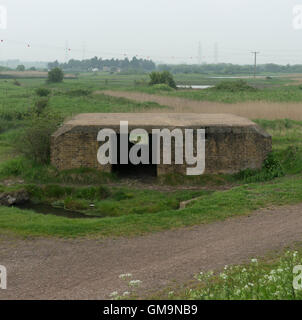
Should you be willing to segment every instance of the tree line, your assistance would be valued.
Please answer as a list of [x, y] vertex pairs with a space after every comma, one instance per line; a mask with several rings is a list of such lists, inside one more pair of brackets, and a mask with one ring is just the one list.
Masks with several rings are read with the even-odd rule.
[[[254, 65], [240, 65], [224, 63], [220, 63], [218, 64], [212, 64], [192, 65], [184, 64], [174, 65], [162, 64], [157, 66], [158, 71], [166, 70], [174, 74], [182, 73], [181, 74], [189, 73], [188, 74], [196, 73], [197, 74], [219, 74], [223, 75], [242, 74], [252, 74], [254, 71]], [[281, 65], [271, 63], [267, 64], [257, 65], [257, 73], [302, 73], [302, 64], [292, 65]]]
[[128, 58], [122, 59], [104, 59], [96, 57], [90, 59], [80, 60], [71, 59], [66, 63], [60, 63], [57, 61], [48, 63], [48, 68], [51, 69], [56, 68], [60, 68], [65, 71], [76, 72], [83, 72], [95, 70], [103, 71], [103, 70], [111, 72], [127, 72], [131, 73], [146, 72], [150, 72], [156, 69], [156, 65], [153, 61], [145, 59], [140, 59], [133, 57], [130, 61]]

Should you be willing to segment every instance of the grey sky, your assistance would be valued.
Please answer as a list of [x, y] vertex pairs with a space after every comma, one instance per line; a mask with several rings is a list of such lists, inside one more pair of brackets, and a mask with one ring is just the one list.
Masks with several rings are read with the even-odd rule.
[[[0, 60], [18, 58], [24, 60], [65, 60], [65, 46], [68, 39], [69, 58], [81, 59], [83, 55], [87, 58], [97, 55], [105, 58], [112, 57], [122, 58], [126, 54], [130, 57], [136, 54], [140, 57], [151, 57], [154, 61], [197, 63], [198, 41], [202, 42], [203, 61], [210, 63], [214, 61], [214, 43], [218, 43], [218, 62], [253, 63], [252, 50], [260, 51], [259, 63], [273, 62], [278, 63], [302, 63], [302, 30], [294, 30], [292, 25], [294, 5], [302, 5], [302, 0], [140, 0], [0, 0], [0, 5], [7, 6], [8, 16], [8, 26], [6, 30], [0, 30], [0, 39], [5, 40], [0, 45]], [[84, 55], [83, 50], [84, 45], [86, 50]]]

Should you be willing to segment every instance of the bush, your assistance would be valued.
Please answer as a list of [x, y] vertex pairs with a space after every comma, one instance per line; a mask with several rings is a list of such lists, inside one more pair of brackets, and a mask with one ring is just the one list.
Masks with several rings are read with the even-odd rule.
[[48, 72], [48, 77], [47, 81], [51, 83], [57, 83], [62, 82], [64, 78], [64, 74], [62, 70], [59, 68], [53, 68], [52, 70]]
[[61, 116], [56, 114], [50, 113], [44, 113], [40, 115], [33, 113], [28, 121], [28, 124], [21, 134], [19, 139], [16, 143], [16, 147], [17, 151], [25, 155], [25, 157], [38, 163], [44, 164], [48, 164], [50, 161], [50, 149], [51, 135], [58, 127], [62, 120]]
[[259, 182], [271, 180], [275, 178], [284, 176], [285, 172], [283, 167], [280, 161], [277, 157], [275, 153], [270, 153], [267, 158], [264, 162], [262, 168], [262, 170], [257, 170], [247, 169], [242, 171], [235, 175], [235, 179], [243, 180], [248, 183], [253, 182]]
[[18, 80], [14, 79], [13, 84], [13, 85], [17, 86], [21, 86], [21, 84]]
[[41, 115], [48, 105], [49, 100], [47, 99], [49, 98], [41, 98], [35, 102], [34, 111], [37, 115]]
[[245, 81], [240, 79], [241, 80], [231, 81], [223, 81], [218, 83], [214, 88], [216, 90], [221, 90], [234, 92], [243, 91], [257, 91], [257, 89], [251, 86]]
[[35, 92], [36, 92], [36, 94], [40, 97], [45, 97], [50, 96], [48, 95], [52, 92], [48, 89], [46, 88], [37, 88]]
[[176, 89], [177, 87], [175, 82], [171, 73], [167, 71], [159, 72], [155, 72], [155, 71], [149, 74], [150, 78], [150, 80], [149, 84], [152, 85], [165, 84], [172, 88]]

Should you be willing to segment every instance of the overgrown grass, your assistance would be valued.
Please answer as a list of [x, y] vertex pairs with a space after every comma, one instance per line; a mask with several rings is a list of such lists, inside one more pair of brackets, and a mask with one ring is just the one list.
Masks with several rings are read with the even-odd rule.
[[97, 186], [81, 187], [54, 185], [46, 185], [42, 186], [32, 185], [27, 185], [24, 187], [29, 193], [32, 201], [46, 204], [50, 204], [57, 207], [62, 207], [68, 210], [79, 211], [89, 215], [105, 217], [106, 216], [115, 217], [134, 214], [142, 215], [147, 214], [154, 213], [166, 210], [177, 210], [180, 202], [211, 193], [208, 191], [194, 191], [188, 190], [169, 192], [163, 192], [155, 190], [144, 190], [115, 187]]
[[167, 91], [160, 88], [156, 88], [145, 86], [122, 88], [126, 90], [141, 92], [152, 94], [158, 94], [173, 97], [177, 97], [194, 100], [227, 103], [235, 103], [251, 101], [280, 102], [291, 102], [298, 103], [302, 101], [302, 91], [299, 86], [291, 85], [290, 86], [266, 87], [253, 90], [240, 90], [242, 89], [234, 90], [233, 86], [231, 89], [227, 88], [210, 88], [202, 90], [192, 90], [188, 89]]
[[156, 298], [158, 299], [158, 295], [162, 299], [209, 300], [302, 300], [302, 291], [293, 288], [293, 283], [294, 277], [298, 275], [293, 273], [294, 267], [302, 264], [302, 257], [301, 250], [297, 251], [290, 250], [273, 257], [269, 257], [259, 260], [255, 258], [251, 259], [250, 263], [243, 265], [237, 265], [225, 266], [223, 271], [218, 272], [216, 271], [201, 272], [195, 276], [197, 282], [191, 283], [183, 289], [179, 288], [172, 290], [169, 287], [162, 292], [157, 294]]
[[23, 236], [31, 235], [34, 236], [57, 236], [61, 237], [92, 236], [104, 237], [109, 236], [126, 236], [139, 235], [148, 232], [153, 232], [211, 222], [219, 220], [223, 220], [229, 217], [243, 215], [257, 209], [277, 205], [294, 204], [302, 201], [302, 175], [278, 178], [272, 182], [262, 184], [256, 183], [243, 185], [226, 191], [217, 191], [211, 194], [200, 197], [187, 208], [182, 210], [169, 210], [146, 214], [131, 214], [113, 218], [110, 217], [101, 219], [71, 219], [48, 215], [46, 216], [28, 211], [24, 211], [14, 208], [0, 207], [0, 231], [11, 231]]

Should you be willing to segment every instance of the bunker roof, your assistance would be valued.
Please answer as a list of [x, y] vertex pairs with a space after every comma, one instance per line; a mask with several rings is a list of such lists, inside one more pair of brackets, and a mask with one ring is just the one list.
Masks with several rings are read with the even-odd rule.
[[130, 127], [142, 128], [147, 126], [156, 128], [177, 127], [183, 127], [187, 128], [201, 126], [255, 126], [256, 124], [248, 119], [230, 114], [225, 114], [181, 113], [87, 113], [75, 115], [75, 117], [65, 123], [66, 125], [75, 126], [84, 126], [115, 127], [120, 125], [120, 121], [128, 121]]

